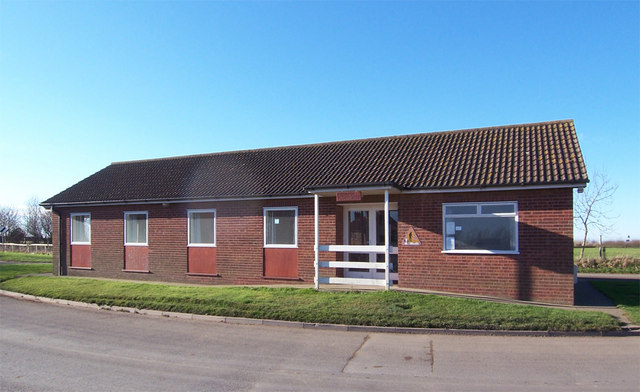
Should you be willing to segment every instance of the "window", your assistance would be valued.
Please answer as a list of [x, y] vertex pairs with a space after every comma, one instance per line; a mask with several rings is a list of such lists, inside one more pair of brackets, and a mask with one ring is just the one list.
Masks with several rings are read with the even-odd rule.
[[518, 253], [517, 212], [517, 202], [501, 202], [499, 203], [475, 203], [443, 204], [443, 248], [445, 252], [458, 253]]
[[268, 208], [264, 208], [264, 247], [297, 247], [297, 216], [298, 212], [297, 207], [272, 207]]
[[71, 244], [82, 244], [86, 245], [90, 244], [91, 240], [91, 218], [89, 213], [71, 213]]
[[215, 246], [215, 233], [216, 211], [212, 209], [206, 210], [188, 210], [188, 242], [189, 246]]
[[145, 210], [144, 212], [125, 212], [125, 245], [147, 245], [147, 228], [148, 214]]

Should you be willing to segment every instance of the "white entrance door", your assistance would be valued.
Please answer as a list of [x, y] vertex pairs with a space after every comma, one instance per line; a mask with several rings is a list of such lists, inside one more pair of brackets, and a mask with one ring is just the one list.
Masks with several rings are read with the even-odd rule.
[[[348, 245], [385, 245], [384, 214], [384, 205], [352, 206], [345, 208], [345, 234], [344, 243]], [[384, 254], [370, 253], [347, 253], [345, 256], [347, 261], [355, 261], [364, 263], [362, 268], [351, 268], [345, 269], [345, 277], [379, 279], [384, 279], [384, 269], [367, 268], [366, 263], [384, 262]], [[389, 213], [390, 237], [390, 280], [397, 283], [398, 277], [397, 263], [398, 259], [397, 224], [398, 214], [397, 209], [390, 209]]]

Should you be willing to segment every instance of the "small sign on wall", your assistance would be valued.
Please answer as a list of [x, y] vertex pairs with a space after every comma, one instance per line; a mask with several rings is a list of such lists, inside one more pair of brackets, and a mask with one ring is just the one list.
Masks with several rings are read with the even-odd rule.
[[362, 192], [358, 191], [345, 191], [343, 192], [337, 192], [336, 195], [336, 201], [339, 202], [362, 201]]
[[412, 225], [409, 230], [407, 234], [404, 239], [404, 245], [421, 245], [421, 243]]

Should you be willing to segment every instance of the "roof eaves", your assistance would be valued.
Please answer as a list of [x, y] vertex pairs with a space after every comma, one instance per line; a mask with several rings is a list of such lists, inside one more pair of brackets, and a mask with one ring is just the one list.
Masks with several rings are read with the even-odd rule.
[[333, 184], [312, 186], [308, 186], [304, 188], [306, 192], [312, 193], [316, 191], [322, 191], [344, 189], [346, 190], [351, 189], [377, 189], [392, 188], [401, 191], [406, 188], [401, 186], [394, 182], [371, 182], [367, 183], [357, 183], [337, 184]]
[[308, 193], [297, 193], [295, 194], [266, 194], [262, 195], [258, 194], [254, 195], [236, 195], [209, 197], [177, 198], [140, 199], [87, 201], [75, 202], [62, 202], [58, 203], [52, 202], [43, 202], [40, 205], [46, 208], [51, 207], [63, 207], [86, 206], [119, 205], [144, 204], [180, 203], [212, 202], [219, 201], [242, 200], [279, 199], [277, 198], [300, 198], [309, 197]]

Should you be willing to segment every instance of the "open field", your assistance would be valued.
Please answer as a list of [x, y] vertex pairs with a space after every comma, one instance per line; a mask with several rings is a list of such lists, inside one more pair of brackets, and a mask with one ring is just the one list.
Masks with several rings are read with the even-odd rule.
[[45, 297], [65, 299], [90, 303], [199, 314], [308, 322], [312, 323], [465, 329], [583, 331], [619, 330], [619, 324], [612, 316], [599, 312], [576, 311], [525, 305], [495, 303], [487, 301], [392, 291], [352, 292], [318, 292], [312, 289], [249, 287], [201, 287], [62, 277], [22, 277], [0, 283], [2, 289]]
[[[624, 257], [635, 258], [640, 259], [640, 248], [621, 248], [605, 247], [606, 251], [605, 254], [607, 258]], [[585, 248], [584, 254], [584, 258], [599, 258], [599, 247], [592, 248]], [[580, 255], [581, 248], [577, 247], [574, 250], [574, 260], [578, 260]]]
[[48, 254], [22, 253], [18, 252], [0, 252], [0, 260], [4, 261], [21, 262], [46, 263], [51, 263], [53, 258], [52, 255]]

